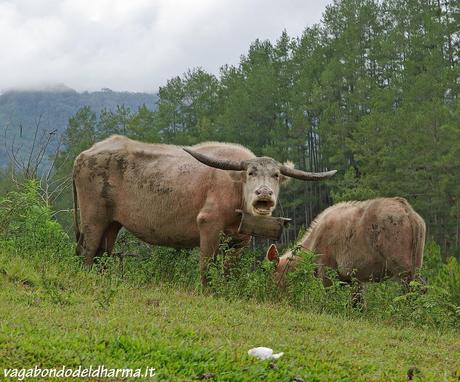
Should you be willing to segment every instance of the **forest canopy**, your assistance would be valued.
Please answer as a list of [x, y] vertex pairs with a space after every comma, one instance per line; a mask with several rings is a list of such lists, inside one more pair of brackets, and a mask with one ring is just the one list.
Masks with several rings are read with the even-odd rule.
[[115, 133], [146, 141], [185, 145], [211, 140], [241, 143], [259, 155], [271, 156], [280, 161], [292, 160], [298, 168], [313, 171], [337, 168], [338, 176], [327, 184], [294, 182], [281, 192], [280, 215], [292, 217], [293, 223], [286, 239], [293, 240], [301, 226], [307, 225], [323, 209], [333, 203], [345, 200], [357, 200], [380, 196], [404, 196], [426, 220], [429, 236], [440, 244], [445, 254], [460, 255], [460, 105], [458, 100], [459, 82], [459, 2], [416, 0], [344, 0], [335, 2], [326, 9], [320, 24], [307, 28], [300, 37], [290, 37], [285, 30], [276, 42], [255, 40], [236, 66], [224, 65], [217, 76], [197, 67], [169, 80], [160, 88], [156, 111], [143, 107], [135, 111], [121, 107], [114, 111], [96, 112], [87, 107], [80, 110], [70, 119], [64, 138], [64, 145], [58, 157], [56, 178], [70, 176], [73, 158], [96, 141]]

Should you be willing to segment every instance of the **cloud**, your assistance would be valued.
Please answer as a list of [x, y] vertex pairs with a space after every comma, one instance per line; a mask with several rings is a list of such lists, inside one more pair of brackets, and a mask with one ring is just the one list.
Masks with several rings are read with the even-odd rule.
[[107, 87], [117, 90], [146, 91], [153, 92], [169, 78], [184, 73], [188, 68], [200, 66], [213, 73], [217, 73], [221, 65], [238, 63], [240, 55], [246, 53], [249, 44], [257, 38], [276, 40], [285, 28], [291, 36], [298, 36], [308, 26], [319, 21], [322, 13], [330, 0], [307, 1], [291, 0], [283, 2], [275, 0], [133, 0], [129, 1], [123, 0], [0, 0], [0, 44], [2, 55], [0, 62], [0, 90], [15, 87], [35, 87], [46, 84], [63, 83], [78, 90], [94, 90]]

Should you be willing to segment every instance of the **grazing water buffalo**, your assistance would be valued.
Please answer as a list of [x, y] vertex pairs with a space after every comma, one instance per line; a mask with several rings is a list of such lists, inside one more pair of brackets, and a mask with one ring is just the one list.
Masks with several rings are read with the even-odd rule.
[[[331, 282], [326, 276], [326, 269], [331, 268], [337, 271], [339, 279], [348, 282], [353, 278], [359, 281], [379, 281], [386, 277], [391, 277], [406, 281], [412, 280], [415, 276], [422, 263], [426, 229], [424, 220], [418, 215], [404, 198], [396, 197], [394, 198], [381, 198], [364, 201], [357, 201], [340, 203], [326, 209], [315, 219], [298, 244], [298, 248], [304, 248], [318, 254], [315, 258], [317, 266], [317, 274], [326, 286]], [[296, 267], [300, 259], [292, 251], [288, 251], [279, 259], [276, 246], [272, 245], [267, 252], [266, 258], [277, 263], [275, 276], [278, 281], [282, 281], [285, 272]]]
[[[179, 248], [192, 248], [200, 245], [201, 252], [200, 263], [203, 283], [208, 260], [212, 258], [218, 246], [219, 234], [223, 232], [232, 236], [237, 246], [244, 246], [251, 237], [237, 234], [239, 216], [234, 209], [241, 209], [252, 215], [270, 215], [276, 206], [280, 185], [289, 177], [305, 180], [321, 180], [331, 176], [336, 172], [310, 173], [294, 169], [288, 164], [283, 165], [268, 157], [257, 157], [249, 150], [239, 145], [214, 142], [208, 142], [186, 148], [170, 145], [141, 143], [122, 136], [113, 136], [96, 144], [75, 159], [73, 176], [75, 221], [77, 244], [77, 254], [84, 256], [86, 263], [91, 265], [95, 256], [105, 252], [111, 253], [119, 230], [124, 227], [140, 239], [148, 243]], [[80, 229], [77, 220], [78, 204], [80, 208]]]

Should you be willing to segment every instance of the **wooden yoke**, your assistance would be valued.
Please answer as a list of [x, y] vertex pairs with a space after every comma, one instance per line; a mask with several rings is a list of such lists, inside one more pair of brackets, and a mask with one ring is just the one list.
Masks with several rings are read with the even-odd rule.
[[238, 229], [238, 233], [246, 234], [253, 236], [262, 237], [273, 240], [278, 241], [281, 237], [284, 228], [287, 227], [291, 219], [287, 218], [280, 217], [262, 216], [255, 216], [245, 213], [241, 210], [237, 209], [236, 212], [242, 216], [240, 224]]

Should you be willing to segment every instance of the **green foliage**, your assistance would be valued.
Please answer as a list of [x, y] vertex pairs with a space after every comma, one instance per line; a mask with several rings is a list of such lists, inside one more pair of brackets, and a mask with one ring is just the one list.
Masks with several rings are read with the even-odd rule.
[[[455, 258], [443, 263], [438, 245], [428, 242], [424, 274], [429, 281], [428, 286], [413, 281], [407, 289], [393, 281], [369, 284], [364, 291], [362, 307], [357, 308], [353, 300], [357, 285], [341, 283], [333, 272], [329, 272], [330, 286], [325, 287], [315, 275], [314, 253], [298, 251], [302, 259], [298, 267], [287, 274], [285, 284], [278, 284], [273, 277], [274, 265], [265, 260], [259, 261], [257, 253], [246, 249], [237, 257], [223, 236], [217, 257], [209, 269], [209, 288], [201, 289], [197, 252], [143, 247], [127, 234], [122, 234], [117, 250], [126, 253], [137, 251], [136, 257], [102, 257], [91, 270], [82, 267], [68, 238], [57, 225], [49, 208], [41, 199], [34, 182], [30, 182], [19, 192], [10, 193], [2, 202], [0, 242], [0, 314], [3, 320], [0, 326], [0, 354], [9, 367], [26, 367], [38, 364], [53, 367], [60, 364], [72, 366], [101, 364], [114, 367], [143, 367], [149, 364], [157, 368], [159, 379], [189, 380], [213, 373], [221, 380], [249, 379], [290, 380], [297, 374], [315, 380], [335, 380], [339, 374], [346, 380], [404, 376], [408, 368], [417, 364], [425, 380], [434, 380], [437, 372], [456, 373], [458, 357], [458, 336], [460, 317], [458, 298], [460, 267]], [[264, 345], [286, 352], [285, 359], [261, 362], [245, 357], [249, 347]], [[370, 354], [361, 346], [372, 341]], [[46, 236], [47, 241], [33, 235], [32, 230]], [[432, 338], [427, 329], [444, 334]], [[450, 358], [449, 367], [437, 360]], [[351, 354], [363, 350], [361, 357]], [[383, 371], [381, 363], [389, 362]], [[321, 357], [327, 351], [327, 360]]]
[[235, 253], [235, 251], [228, 248], [229, 238], [223, 238], [220, 244], [218, 253], [214, 261], [210, 264], [208, 272], [209, 284], [208, 289], [212, 294], [230, 299], [240, 298], [245, 299], [253, 299], [260, 301], [276, 300], [279, 295], [279, 291], [272, 278], [273, 266], [265, 261], [261, 262], [256, 259], [257, 254], [249, 250], [245, 250], [239, 253]]
[[100, 281], [94, 284], [94, 298], [100, 308], [107, 309], [113, 302], [120, 288], [121, 280], [119, 276], [120, 273], [116, 263], [116, 259], [108, 259], [106, 258], [101, 261], [95, 269], [97, 273], [101, 275]]
[[[424, 267], [421, 274], [428, 282], [427, 287], [413, 281], [408, 289], [390, 280], [380, 283], [368, 284], [363, 293], [364, 306], [357, 310], [355, 300], [358, 287], [356, 283], [347, 284], [339, 281], [337, 275], [329, 269], [328, 275], [330, 286], [325, 287], [315, 275], [314, 254], [306, 251], [296, 251], [301, 260], [295, 270], [285, 273], [285, 280], [276, 280], [273, 276], [273, 263], [258, 260], [257, 252], [245, 249], [238, 254], [229, 247], [229, 238], [222, 237], [218, 253], [208, 270], [209, 285], [204, 292], [231, 300], [254, 300], [260, 302], [284, 302], [296, 309], [317, 313], [335, 314], [345, 317], [387, 321], [399, 325], [412, 325], [438, 328], [457, 327], [460, 320], [460, 265], [453, 256], [445, 263], [441, 256], [440, 247], [432, 242], [427, 242]], [[65, 305], [72, 303], [72, 295], [69, 291], [69, 283], [63, 283], [58, 271], [59, 267], [65, 267], [70, 279], [81, 277], [80, 260], [73, 255], [73, 248], [68, 237], [54, 219], [50, 209], [41, 198], [36, 183], [32, 181], [27, 183], [21, 191], [9, 193], [2, 201], [0, 220], [0, 248], [19, 255], [3, 263], [0, 272], [12, 282], [31, 287], [39, 287], [45, 297], [54, 303]], [[121, 286], [126, 282], [139, 287], [162, 284], [173, 285], [195, 292], [201, 291], [198, 250], [191, 251], [143, 246], [128, 233], [122, 231], [115, 253], [138, 253], [133, 257], [102, 257], [91, 272], [94, 281], [87, 287], [94, 291], [94, 299], [100, 308], [107, 309], [115, 300]], [[41, 270], [39, 274], [30, 271], [34, 268]]]
[[447, 301], [456, 306], [460, 306], [460, 264], [456, 257], [451, 256], [444, 262], [440, 253], [440, 248], [437, 244], [430, 242], [432, 243], [428, 243], [425, 253], [424, 268], [423, 276], [425, 274], [428, 281], [448, 291]]
[[4, 197], [0, 198], [0, 242], [4, 245], [19, 251], [26, 252], [32, 250], [40, 250], [51, 255], [54, 255], [69, 248], [69, 240], [67, 234], [63, 231], [61, 227], [52, 217], [52, 212], [50, 208], [41, 197], [38, 190], [38, 184], [34, 181], [28, 181], [23, 187], [23, 191], [11, 191]]
[[443, 267], [441, 271], [436, 280], [436, 283], [442, 287], [450, 292], [450, 296], [449, 300], [458, 307], [460, 306], [460, 263], [457, 258], [453, 257], [449, 257], [446, 263]]
[[451, 297], [450, 291], [437, 286], [431, 285], [425, 286], [416, 281], [412, 281], [409, 286], [409, 291], [400, 296], [394, 297], [392, 304], [390, 306], [391, 319], [396, 321], [405, 322], [415, 322], [423, 326], [441, 328], [448, 326], [458, 327], [458, 322], [460, 318], [460, 307], [448, 302]]
[[350, 167], [345, 173], [343, 179], [340, 180], [336, 191], [332, 191], [332, 196], [335, 202], [351, 201], [356, 200], [365, 200], [374, 198], [378, 196], [377, 193], [362, 182], [359, 177], [356, 176], [356, 172], [354, 168]]

